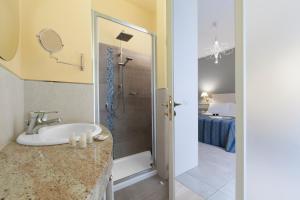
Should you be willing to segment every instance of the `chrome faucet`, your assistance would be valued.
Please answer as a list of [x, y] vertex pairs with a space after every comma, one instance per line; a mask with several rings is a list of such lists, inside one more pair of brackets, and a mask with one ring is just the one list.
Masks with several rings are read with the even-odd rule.
[[38, 134], [38, 130], [43, 127], [52, 125], [63, 122], [62, 121], [61, 117], [57, 118], [48, 120], [48, 114], [53, 113], [60, 113], [57, 111], [53, 111], [47, 112], [43, 111], [40, 111], [36, 112], [30, 112], [30, 119], [29, 119], [27, 124], [28, 126], [26, 132], [26, 134], [30, 135], [34, 134]]

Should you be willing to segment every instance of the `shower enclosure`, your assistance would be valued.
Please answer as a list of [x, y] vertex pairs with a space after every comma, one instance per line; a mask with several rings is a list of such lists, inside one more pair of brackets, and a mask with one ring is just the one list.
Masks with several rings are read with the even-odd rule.
[[[133, 172], [138, 173], [144, 170], [152, 169], [155, 157], [155, 111], [154, 82], [155, 72], [154, 68], [155, 64], [154, 59], [154, 44], [155, 40], [153, 35], [141, 29], [124, 24], [116, 20], [111, 20], [104, 17], [97, 18], [98, 38], [96, 46], [98, 55], [97, 67], [95, 71], [98, 84], [96, 88], [98, 95], [96, 109], [96, 117], [100, 123], [109, 128], [113, 136], [114, 145], [113, 150], [113, 156], [116, 168], [126, 168], [137, 169]], [[133, 175], [135, 173], [129, 172], [119, 176], [122, 178]]]

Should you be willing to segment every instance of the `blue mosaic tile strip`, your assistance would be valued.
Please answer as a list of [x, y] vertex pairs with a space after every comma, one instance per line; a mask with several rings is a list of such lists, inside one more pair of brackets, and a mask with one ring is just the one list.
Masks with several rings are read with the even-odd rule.
[[107, 48], [107, 52], [106, 75], [106, 84], [106, 104], [108, 113], [106, 121], [109, 130], [112, 131], [113, 127], [113, 115], [114, 111], [113, 110], [114, 84], [114, 72], [113, 53], [113, 49], [111, 48]]

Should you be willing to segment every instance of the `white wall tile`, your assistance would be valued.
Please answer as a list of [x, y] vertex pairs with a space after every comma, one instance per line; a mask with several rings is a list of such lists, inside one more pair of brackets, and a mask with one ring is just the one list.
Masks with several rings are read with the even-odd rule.
[[0, 68], [0, 149], [14, 139], [19, 134], [23, 131], [24, 127], [24, 81], [19, 78], [10, 72], [1, 67]]
[[64, 123], [83, 122], [94, 122], [94, 93], [92, 84], [84, 84], [62, 83], [53, 82], [35, 81], [24, 81], [25, 95], [25, 110], [24, 114], [26, 119], [28, 119], [29, 112], [42, 110], [47, 111], [60, 111]]

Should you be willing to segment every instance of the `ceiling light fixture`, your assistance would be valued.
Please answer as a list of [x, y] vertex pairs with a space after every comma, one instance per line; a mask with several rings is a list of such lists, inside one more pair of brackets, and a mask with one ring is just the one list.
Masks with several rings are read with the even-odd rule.
[[219, 63], [219, 59], [221, 59], [223, 55], [229, 55], [233, 53], [233, 49], [229, 49], [229, 45], [226, 43], [220, 43], [217, 36], [218, 31], [217, 30], [217, 22], [213, 22], [212, 27], [213, 25], [213, 29], [215, 29], [215, 35], [213, 45], [212, 47], [208, 49], [210, 55], [212, 55], [208, 57], [211, 58], [211, 57], [215, 60], [214, 63], [217, 64]]

